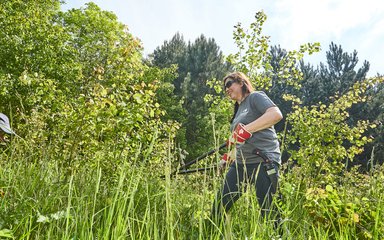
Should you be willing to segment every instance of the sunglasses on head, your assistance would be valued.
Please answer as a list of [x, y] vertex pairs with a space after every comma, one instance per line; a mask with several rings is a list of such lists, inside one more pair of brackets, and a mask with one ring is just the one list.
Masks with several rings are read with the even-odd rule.
[[226, 88], [224, 89], [230, 88], [235, 81], [235, 80], [232, 79], [232, 80], [227, 81], [224, 86]]

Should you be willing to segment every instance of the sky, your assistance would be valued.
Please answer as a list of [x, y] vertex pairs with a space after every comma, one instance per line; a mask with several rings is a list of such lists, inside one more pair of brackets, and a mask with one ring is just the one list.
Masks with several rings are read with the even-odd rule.
[[[352, 53], [355, 49], [358, 53], [359, 62], [358, 67], [366, 60], [370, 62], [370, 70], [367, 76], [374, 76], [378, 73], [384, 74], [384, 2], [379, 0], [252, 0], [132, 0], [92, 0], [103, 10], [110, 11], [116, 14], [119, 21], [127, 25], [131, 34], [140, 39], [144, 47], [144, 54], [150, 54], [165, 41], [169, 41], [177, 32], [183, 35], [185, 41], [193, 41], [202, 34], [206, 37], [214, 39], [222, 52], [226, 55], [237, 52], [236, 46], [232, 37], [234, 27], [238, 22], [248, 29], [250, 23], [254, 22], [256, 12], [263, 11], [268, 16], [263, 28], [263, 34], [270, 36], [271, 45], [278, 45], [287, 50], [298, 50], [301, 44], [319, 42], [321, 46], [321, 51], [311, 56], [306, 56], [304, 60], [316, 66], [321, 62], [326, 62], [326, 53], [331, 42], [342, 46], [344, 52]], [[62, 5], [62, 10], [84, 7], [89, 0], [66, 0], [66, 4]]]

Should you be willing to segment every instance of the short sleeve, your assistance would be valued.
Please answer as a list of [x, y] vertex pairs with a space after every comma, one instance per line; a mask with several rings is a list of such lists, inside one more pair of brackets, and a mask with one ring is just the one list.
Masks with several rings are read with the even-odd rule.
[[250, 101], [251, 107], [262, 114], [264, 114], [268, 108], [277, 106], [273, 103], [273, 102], [264, 92], [260, 91], [255, 91], [257, 92], [253, 92], [250, 96], [251, 97]]

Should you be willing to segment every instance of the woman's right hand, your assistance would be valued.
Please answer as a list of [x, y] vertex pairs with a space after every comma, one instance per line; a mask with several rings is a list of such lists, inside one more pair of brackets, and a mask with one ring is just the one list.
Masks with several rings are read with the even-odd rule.
[[220, 171], [222, 172], [226, 169], [229, 164], [233, 162], [236, 158], [236, 149], [234, 148], [228, 152], [223, 154], [220, 161], [218, 165]]
[[228, 155], [226, 152], [222, 157], [218, 165], [220, 172], [224, 171], [226, 168], [228, 164]]

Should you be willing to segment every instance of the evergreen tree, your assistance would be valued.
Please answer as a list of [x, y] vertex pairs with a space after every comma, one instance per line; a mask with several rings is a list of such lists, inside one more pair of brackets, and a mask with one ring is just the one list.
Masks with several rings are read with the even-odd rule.
[[365, 79], [366, 75], [369, 70], [369, 63], [364, 60], [362, 67], [355, 71], [358, 63], [357, 50], [350, 54], [343, 52], [341, 45], [338, 46], [332, 42], [329, 47], [329, 51], [326, 52], [327, 64], [321, 63], [319, 68], [315, 70], [308, 68], [306, 70], [304, 65], [302, 70], [306, 76], [303, 82], [303, 89], [306, 89], [302, 93], [302, 99], [305, 100], [304, 104], [308, 106], [319, 102], [326, 103], [330, 102], [330, 97], [337, 95], [343, 95], [354, 83]]
[[[371, 129], [368, 131], [369, 137], [373, 138], [372, 142], [366, 145], [364, 153], [359, 156], [360, 160], [366, 163], [370, 163], [365, 166], [371, 167], [371, 164], [379, 163], [382, 164], [384, 163], [384, 125], [383, 127], [384, 119], [384, 84], [382, 83], [371, 88], [367, 90], [368, 99], [366, 103], [358, 108], [356, 112], [358, 116], [362, 116], [367, 119], [376, 124], [376, 128]], [[384, 76], [379, 75], [376, 77], [383, 78]]]
[[165, 41], [163, 45], [155, 50], [152, 56], [152, 64], [159, 67], [169, 67], [175, 64], [178, 66], [178, 77], [174, 79], [174, 93], [177, 97], [175, 104], [181, 104], [183, 111], [178, 111], [177, 115], [172, 112], [176, 109], [168, 108], [167, 110], [168, 114], [175, 116], [175, 120], [179, 121], [182, 125], [179, 134], [178, 139], [184, 149], [186, 149], [193, 157], [206, 150], [208, 146], [212, 146], [213, 133], [206, 119], [209, 114], [208, 107], [204, 101], [204, 96], [208, 93], [214, 93], [206, 84], [207, 80], [214, 79], [222, 79], [226, 73], [230, 71], [229, 65], [224, 62], [224, 57], [214, 39], [208, 39], [202, 35], [195, 40], [195, 42], [186, 44], [182, 36], [178, 32], [169, 42]]
[[[299, 94], [305, 106], [315, 105], [320, 102], [325, 103], [330, 103], [338, 96], [342, 96], [348, 89], [352, 87], [354, 83], [363, 81], [366, 77], [369, 70], [369, 62], [364, 61], [361, 67], [356, 70], [358, 63], [357, 50], [350, 54], [343, 52], [342, 47], [331, 43], [329, 51], [326, 52], [327, 64], [321, 63], [316, 69], [312, 66], [303, 62], [300, 63], [300, 68], [303, 73], [302, 87]], [[383, 84], [367, 89], [368, 102], [361, 102], [353, 105], [348, 111], [349, 116], [347, 121], [349, 125], [354, 125], [360, 120], [368, 120], [376, 123], [377, 128], [369, 129], [366, 133], [375, 140], [366, 145], [364, 152], [357, 156], [356, 164], [366, 165], [369, 160], [373, 157], [376, 162], [383, 162], [384, 150], [382, 147], [384, 142], [383, 135], [383, 128], [382, 124], [383, 120]], [[374, 149], [375, 155], [371, 155]]]
[[178, 68], [178, 74], [177, 78], [173, 80], [174, 87], [174, 94], [180, 97], [182, 91], [181, 86], [183, 81], [186, 76], [187, 71], [186, 67], [187, 45], [183, 37], [180, 33], [176, 33], [170, 41], [165, 41], [161, 47], [157, 47], [151, 55], [152, 59], [152, 64], [158, 67], [163, 68], [169, 67], [174, 64], [176, 64]]
[[[291, 102], [287, 101], [283, 99], [284, 94], [291, 94], [296, 92], [295, 87], [285, 81], [280, 77], [279, 73], [283, 67], [283, 60], [287, 58], [288, 54], [286, 50], [281, 48], [278, 44], [278, 46], [272, 46], [268, 52], [270, 61], [272, 78], [271, 76], [272, 81], [270, 89], [268, 89], [268, 95], [274, 102], [279, 108], [285, 117], [291, 110]], [[280, 132], [284, 131], [285, 123], [285, 119], [282, 119], [279, 123], [275, 125], [276, 131]]]

